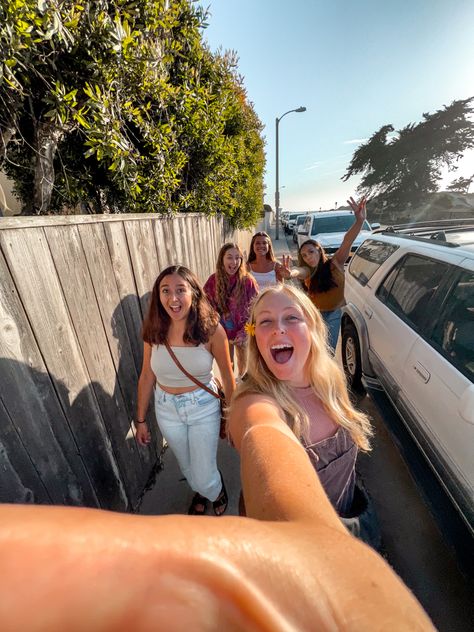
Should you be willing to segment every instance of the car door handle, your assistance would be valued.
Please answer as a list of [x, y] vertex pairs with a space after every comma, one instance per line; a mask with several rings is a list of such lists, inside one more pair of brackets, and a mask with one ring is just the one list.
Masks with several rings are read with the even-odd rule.
[[364, 307], [364, 313], [370, 320], [371, 316], [372, 318], [373, 312], [370, 308], [366, 307]]
[[421, 363], [417, 362], [416, 363], [413, 367], [418, 376], [422, 379], [424, 383], [428, 383], [429, 379], [430, 381], [431, 374]]

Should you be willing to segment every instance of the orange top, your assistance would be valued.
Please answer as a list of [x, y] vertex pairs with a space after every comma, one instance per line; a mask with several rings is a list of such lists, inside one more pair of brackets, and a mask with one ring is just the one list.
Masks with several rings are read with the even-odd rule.
[[[331, 266], [333, 280], [337, 284], [326, 292], [308, 293], [314, 305], [322, 312], [335, 310], [345, 304], [344, 295], [345, 273], [334, 265]], [[310, 276], [304, 280], [306, 288], [309, 290]]]

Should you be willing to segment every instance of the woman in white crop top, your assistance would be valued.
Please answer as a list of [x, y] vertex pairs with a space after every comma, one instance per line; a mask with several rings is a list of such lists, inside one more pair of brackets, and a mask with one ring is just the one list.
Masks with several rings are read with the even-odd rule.
[[250, 246], [250, 253], [247, 261], [247, 265], [258, 285], [260, 291], [269, 286], [278, 284], [289, 276], [286, 261], [284, 266], [277, 262], [273, 250], [270, 236], [264, 232], [258, 232], [252, 238]]
[[142, 368], [138, 384], [137, 413], [135, 424], [138, 444], [145, 445], [151, 441], [146, 419], [147, 410], [154, 388], [155, 392], [155, 413], [160, 430], [176, 457], [182, 472], [195, 493], [188, 514], [205, 514], [208, 501], [212, 502], [215, 515], [220, 516], [226, 511], [228, 500], [224, 482], [216, 464], [216, 457], [220, 425], [220, 401], [188, 378], [173, 360], [164, 343], [168, 343], [180, 363], [188, 373], [213, 390], [217, 391], [212, 372], [212, 365], [215, 358], [221, 374], [226, 400], [230, 401], [235, 386], [226, 334], [219, 322], [219, 317], [209, 303], [195, 275], [184, 266], [170, 266], [161, 272], [154, 284], [148, 312], [143, 325], [144, 354]]

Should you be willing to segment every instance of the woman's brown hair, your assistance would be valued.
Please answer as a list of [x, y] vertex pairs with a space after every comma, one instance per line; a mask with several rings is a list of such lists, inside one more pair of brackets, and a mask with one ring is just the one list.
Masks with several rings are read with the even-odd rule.
[[301, 251], [304, 246], [312, 245], [319, 250], [320, 256], [317, 267], [311, 269], [309, 286], [306, 290], [310, 293], [321, 293], [326, 292], [337, 285], [332, 276], [332, 270], [331, 261], [328, 257], [323, 247], [315, 240], [309, 239], [302, 244], [298, 250], [298, 266], [307, 268], [309, 267], [305, 262], [301, 254]]
[[186, 267], [179, 265], [173, 265], [163, 270], [155, 281], [147, 314], [144, 320], [142, 330], [142, 337], [144, 341], [152, 345], [163, 344], [167, 338], [170, 324], [170, 318], [161, 302], [160, 295], [160, 285], [165, 277], [174, 274], [178, 275], [191, 286], [192, 296], [192, 304], [187, 319], [186, 327], [183, 337], [183, 341], [197, 345], [208, 342], [219, 322], [219, 317], [210, 304], [196, 276]]
[[[246, 266], [243, 260], [243, 254], [237, 243], [228, 242], [223, 245], [220, 250], [218, 255], [216, 267], [216, 302], [219, 313], [223, 316], [228, 313], [228, 304], [231, 292], [236, 295], [236, 300], [239, 301], [241, 296], [244, 291], [244, 282], [248, 274]], [[229, 277], [225, 270], [224, 263], [225, 254], [231, 249], [236, 249], [239, 253], [241, 259], [241, 263], [236, 274], [237, 279], [235, 285], [230, 290]]]
[[256, 255], [254, 249], [254, 243], [257, 237], [265, 237], [267, 240], [269, 245], [269, 249], [266, 255], [266, 259], [271, 260], [269, 261], [275, 262], [276, 260], [274, 253], [270, 236], [265, 232], [261, 231], [254, 234], [251, 240], [249, 251], [249, 255], [246, 263], [250, 263], [256, 260]]

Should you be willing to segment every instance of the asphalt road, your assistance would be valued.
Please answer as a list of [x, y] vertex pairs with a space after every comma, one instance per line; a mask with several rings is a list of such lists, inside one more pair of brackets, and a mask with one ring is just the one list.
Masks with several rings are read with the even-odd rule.
[[[439, 630], [445, 632], [474, 630], [474, 582], [472, 572], [472, 561], [474, 554], [474, 544], [432, 472], [401, 422], [391, 409], [381, 393], [364, 394], [355, 395], [357, 405], [371, 417], [374, 428], [373, 448], [371, 452], [359, 456], [358, 469], [374, 502], [382, 533], [383, 555], [396, 572], [413, 591]], [[288, 237], [287, 242], [292, 256], [296, 260], [296, 246]], [[340, 343], [335, 353], [341, 361]]]

